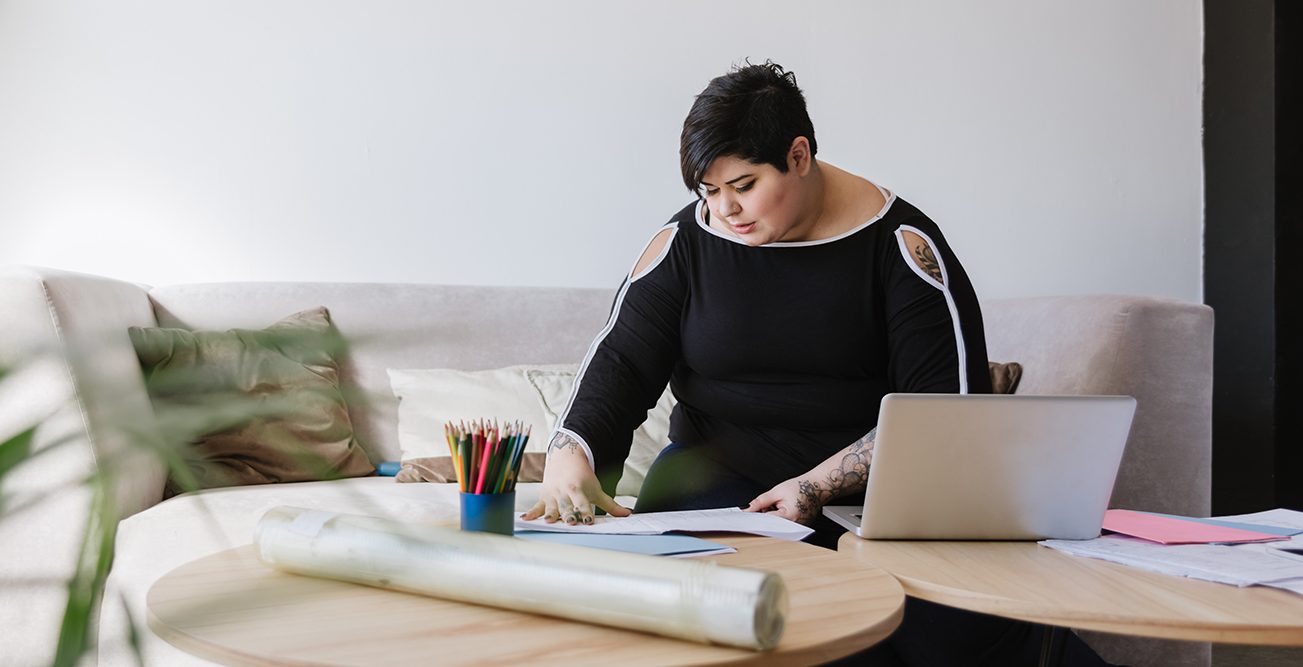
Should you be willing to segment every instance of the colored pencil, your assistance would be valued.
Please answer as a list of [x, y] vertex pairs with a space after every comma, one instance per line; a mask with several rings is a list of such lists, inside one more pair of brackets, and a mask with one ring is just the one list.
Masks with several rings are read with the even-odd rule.
[[470, 422], [445, 423], [444, 430], [460, 490], [465, 493], [484, 494], [513, 492], [518, 477], [523, 456], [532, 428], [519, 421], [503, 423], [483, 419]]

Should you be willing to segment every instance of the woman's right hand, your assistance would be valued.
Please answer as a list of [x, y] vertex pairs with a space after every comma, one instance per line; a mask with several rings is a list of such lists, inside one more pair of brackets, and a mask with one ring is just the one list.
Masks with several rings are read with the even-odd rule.
[[604, 493], [583, 449], [574, 439], [557, 432], [549, 446], [549, 454], [544, 472], [539, 501], [520, 517], [526, 520], [538, 519], [541, 515], [549, 524], [559, 521], [572, 525], [579, 523], [592, 524], [594, 519], [594, 504], [612, 516], [623, 517], [631, 514], [630, 510], [616, 503], [614, 499]]

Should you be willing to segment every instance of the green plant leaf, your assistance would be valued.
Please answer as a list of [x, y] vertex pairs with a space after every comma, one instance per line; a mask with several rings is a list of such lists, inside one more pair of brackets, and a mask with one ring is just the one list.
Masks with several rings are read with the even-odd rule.
[[[364, 406], [374, 399], [366, 393], [341, 386], [321, 398], [320, 391], [294, 386], [275, 393], [234, 391], [210, 372], [202, 369], [185, 373], [145, 372], [144, 377], [154, 407], [171, 400], [182, 408], [170, 415], [158, 410], [155, 420], [139, 420], [108, 379], [93, 392], [79, 392], [79, 401], [95, 398], [106, 421], [97, 425], [99, 432], [117, 431], [130, 445], [131, 452], [95, 452], [96, 470], [75, 483], [91, 491], [90, 505], [74, 572], [64, 582], [68, 596], [53, 663], [57, 667], [77, 667], [95, 644], [94, 622], [103, 604], [113, 604], [105, 598], [105, 583], [115, 557], [115, 540], [119, 516], [113, 492], [119, 482], [129, 482], [117, 473], [130, 470], [122, 462], [144, 450], [166, 465], [172, 479], [184, 490], [199, 489], [200, 483], [186, 462], [187, 448], [198, 436], [222, 429], [239, 428], [252, 419], [273, 419], [303, 411], [303, 401], [339, 400], [340, 396]], [[282, 350], [285, 355], [309, 366], [313, 373], [336, 379], [340, 369], [334, 364], [315, 365], [324, 351], [338, 359], [347, 354], [344, 339], [333, 329], [329, 332], [274, 331], [266, 335], [264, 343]], [[34, 461], [70, 444], [78, 447], [88, 444], [81, 428], [57, 441], [45, 430], [36, 450], [33, 428], [0, 443], [0, 478], [21, 464], [34, 468]], [[0, 498], [0, 523], [66, 491], [66, 487]], [[287, 447], [300, 463], [325, 478], [338, 477], [325, 459], [315, 452], [294, 450], [294, 442], [267, 442], [268, 447]], [[125, 599], [120, 599], [129, 624], [125, 637], [138, 663], [143, 663], [141, 643], [144, 624], [131, 617]], [[60, 358], [75, 353], [63, 342], [31, 351], [31, 360], [49, 355]], [[221, 529], [205, 503], [198, 504], [214, 531]], [[13, 382], [12, 368], [0, 368], [0, 379]], [[94, 349], [80, 350], [90, 357], [84, 363], [93, 363]], [[366, 341], [368, 336], [358, 336], [353, 343]], [[358, 503], [366, 501], [361, 495], [353, 495]]]
[[127, 639], [138, 667], [144, 667], [144, 659], [141, 644], [141, 634], [135, 618], [132, 616], [128, 607], [125, 595], [119, 593], [119, 600], [123, 616], [127, 621]]
[[91, 512], [87, 520], [82, 548], [78, 558], [77, 569], [68, 582], [68, 598], [59, 634], [53, 667], [75, 667], [88, 650], [92, 643], [91, 623], [97, 612], [114, 556], [114, 546], [118, 522], [111, 495], [112, 475], [102, 470], [93, 477], [94, 492], [91, 504]]
[[28, 459], [31, 455], [31, 444], [37, 427], [33, 426], [0, 444], [0, 482], [7, 473]]

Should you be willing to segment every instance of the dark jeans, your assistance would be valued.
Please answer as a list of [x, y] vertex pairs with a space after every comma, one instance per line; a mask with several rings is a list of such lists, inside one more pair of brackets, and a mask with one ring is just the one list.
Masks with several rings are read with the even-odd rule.
[[[976, 665], [1006, 666], [1037, 665], [1043, 634], [1041, 626], [952, 608], [908, 597], [902, 624], [886, 641], [866, 651], [835, 661], [830, 665], [907, 666], [942, 667]], [[639, 512], [718, 508], [732, 506], [745, 507], [755, 497], [768, 490], [739, 475], [701, 450], [671, 443], [660, 454], [648, 471], [635, 508]], [[1067, 667], [1102, 667], [1108, 665], [1072, 632], [1064, 632], [1060, 665]], [[822, 515], [813, 527], [817, 531], [804, 541], [834, 550], [837, 540], [845, 530]]]

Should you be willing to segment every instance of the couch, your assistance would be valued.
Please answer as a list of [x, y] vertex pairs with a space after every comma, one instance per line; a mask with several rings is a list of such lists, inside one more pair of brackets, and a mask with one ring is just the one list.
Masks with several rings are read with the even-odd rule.
[[[517, 364], [576, 363], [608, 316], [612, 292], [601, 289], [321, 283], [235, 283], [150, 286], [45, 268], [15, 267], [0, 271], [0, 366], [21, 369], [0, 384], [0, 439], [39, 419], [38, 450], [66, 435], [64, 443], [0, 481], [6, 494], [50, 493], [42, 503], [0, 519], [0, 665], [40, 664], [51, 657], [66, 591], [59, 586], [74, 566], [89, 495], [77, 482], [95, 468], [109, 466], [117, 473], [113, 494], [120, 517], [116, 555], [98, 622], [100, 665], [134, 664], [125, 638], [129, 622], [140, 628], [146, 664], [175, 665], [206, 664], [158, 640], [146, 629], [145, 592], [157, 577], [189, 560], [250, 541], [254, 523], [265, 508], [285, 504], [419, 520], [456, 519], [456, 486], [444, 484], [397, 484], [385, 477], [213, 489], [164, 499], [165, 472], [161, 464], [130, 446], [131, 432], [147, 436], [154, 415], [126, 329], [130, 326], [162, 326], [204, 330], [261, 328], [290, 313], [323, 304], [350, 345], [340, 365], [343, 384], [365, 398], [349, 402], [351, 421], [373, 462], [399, 459], [395, 401], [389, 390], [386, 368], [488, 369]], [[1084, 295], [987, 301], [982, 304], [990, 359], [1022, 363], [1021, 394], [1129, 394], [1139, 402], [1111, 506], [1201, 516], [1210, 511], [1212, 310], [1203, 305], [1135, 296]], [[1087, 639], [1109, 659], [1132, 665], [1209, 664], [1209, 646], [1088, 634]], [[538, 494], [535, 485], [521, 484], [517, 504], [523, 508]], [[132, 431], [105, 427], [109, 423], [131, 423]], [[32, 349], [50, 352], [32, 362]]]

